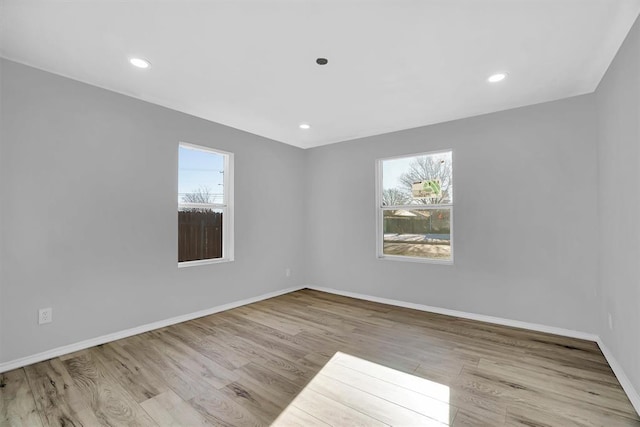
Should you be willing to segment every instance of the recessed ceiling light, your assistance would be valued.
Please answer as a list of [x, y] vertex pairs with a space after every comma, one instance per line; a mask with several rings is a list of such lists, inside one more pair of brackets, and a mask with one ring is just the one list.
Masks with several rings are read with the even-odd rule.
[[305, 130], [310, 129], [310, 124], [304, 123], [300, 124], [299, 127], [300, 129], [304, 129]]
[[141, 58], [134, 57], [129, 59], [129, 61], [133, 66], [144, 69], [148, 68], [150, 66], [150, 62], [146, 60]]
[[492, 83], [496, 83], [501, 81], [505, 79], [507, 77], [506, 73], [497, 73], [492, 75], [488, 78], [488, 82]]
[[328, 60], [329, 59], [320, 57], [316, 59], [316, 63], [319, 65], [326, 65], [328, 62]]

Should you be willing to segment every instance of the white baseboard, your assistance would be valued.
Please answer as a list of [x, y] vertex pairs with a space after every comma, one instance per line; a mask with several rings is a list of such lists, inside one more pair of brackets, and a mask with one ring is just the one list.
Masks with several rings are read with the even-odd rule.
[[0, 363], [0, 373], [23, 367], [32, 364], [110, 342], [164, 327], [206, 316], [263, 300], [275, 297], [305, 288], [305, 286], [299, 286], [276, 291], [250, 298], [225, 304], [211, 308], [175, 317], [147, 324], [121, 331], [86, 340], [72, 344], [59, 347], [36, 354], [2, 363]]
[[640, 393], [635, 388], [617, 360], [609, 349], [599, 336], [596, 341], [618, 380], [638, 414], [640, 414]]
[[431, 306], [372, 296], [329, 288], [311, 286], [307, 286], [307, 288], [329, 293], [391, 305], [423, 311], [490, 323], [547, 333], [574, 338], [592, 341], [597, 341], [598, 336], [594, 334], [539, 324], [484, 315]]
[[315, 290], [364, 300], [413, 309], [422, 311], [453, 316], [468, 319], [541, 332], [596, 342], [601, 350], [636, 411], [640, 414], [640, 395], [631, 382], [620, 365], [598, 335], [589, 333], [526, 322], [454, 310], [401, 301], [345, 291], [329, 288], [313, 286], [310, 285], [306, 288]]

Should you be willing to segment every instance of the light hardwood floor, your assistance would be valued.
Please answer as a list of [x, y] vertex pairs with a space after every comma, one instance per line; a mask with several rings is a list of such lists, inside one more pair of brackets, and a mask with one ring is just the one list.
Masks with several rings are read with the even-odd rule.
[[237, 426], [277, 425], [282, 426], [385, 426], [444, 426], [640, 426], [640, 420], [595, 343], [395, 307], [308, 290], [304, 290], [136, 336], [0, 374], [0, 425], [5, 426], [82, 426], [156, 425], [187, 426], [214, 425]]

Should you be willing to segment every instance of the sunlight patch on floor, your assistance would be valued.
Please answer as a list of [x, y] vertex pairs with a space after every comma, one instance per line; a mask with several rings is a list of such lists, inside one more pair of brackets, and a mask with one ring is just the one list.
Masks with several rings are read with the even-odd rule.
[[449, 387], [438, 383], [341, 352], [337, 352], [323, 367], [274, 422], [272, 426], [338, 426], [351, 425], [373, 426], [396, 425], [429, 426], [448, 426], [455, 415], [451, 413], [449, 403]]

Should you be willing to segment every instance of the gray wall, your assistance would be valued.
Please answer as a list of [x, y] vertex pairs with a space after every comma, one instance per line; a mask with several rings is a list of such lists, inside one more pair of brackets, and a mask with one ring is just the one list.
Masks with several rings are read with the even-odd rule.
[[[11, 62], [2, 59], [2, 96], [0, 186], [2, 229], [1, 257], [2, 263], [0, 320], [3, 324], [0, 360], [6, 361], [82, 340], [304, 283], [302, 252], [299, 248], [304, 228], [304, 154], [303, 150]], [[235, 152], [235, 262], [177, 269], [177, 156], [179, 140]], [[37, 326], [37, 309], [53, 306], [53, 324]], [[294, 272], [289, 279], [284, 276], [286, 266]]]
[[[3, 232], [4, 228], [3, 223], [3, 189], [5, 185], [5, 180], [0, 175], [0, 362], [4, 361], [3, 354], [3, 322], [2, 315], [4, 302], [3, 291], [3, 262], [5, 254]], [[3, 148], [4, 143], [3, 142], [3, 110], [4, 98], [3, 94], [4, 88], [4, 80], [2, 79], [3, 71], [2, 63], [0, 63], [0, 174], [1, 174], [3, 162], [2, 160]]]
[[[308, 154], [308, 211], [310, 227], [307, 236], [307, 253], [314, 262], [309, 267], [309, 276], [314, 285], [406, 301], [595, 333], [597, 273], [596, 148], [595, 108], [593, 96], [588, 95], [539, 105], [311, 149]], [[454, 265], [438, 265], [375, 259], [375, 240], [374, 164], [377, 158], [453, 148], [454, 166]]]
[[[601, 248], [599, 280], [601, 285], [600, 336], [613, 353], [636, 388], [640, 392], [640, 21], [636, 21], [623, 45], [596, 91], [599, 125], [598, 163], [599, 177], [598, 186]], [[613, 322], [613, 329], [609, 329], [608, 318], [610, 312]]]

